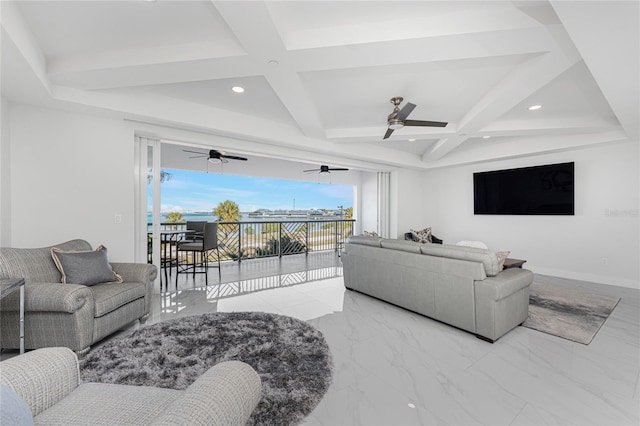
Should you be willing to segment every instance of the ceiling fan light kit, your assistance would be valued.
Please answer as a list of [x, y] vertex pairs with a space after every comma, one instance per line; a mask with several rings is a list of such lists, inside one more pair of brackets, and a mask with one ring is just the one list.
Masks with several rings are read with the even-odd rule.
[[400, 96], [391, 98], [390, 102], [395, 106], [391, 114], [387, 118], [387, 122], [388, 128], [383, 138], [386, 139], [390, 137], [394, 130], [400, 129], [406, 126], [416, 126], [439, 127], [444, 127], [449, 123], [445, 122], [415, 120], [407, 120], [407, 118], [411, 112], [415, 109], [416, 105], [408, 102], [401, 110], [399, 106], [405, 100]]

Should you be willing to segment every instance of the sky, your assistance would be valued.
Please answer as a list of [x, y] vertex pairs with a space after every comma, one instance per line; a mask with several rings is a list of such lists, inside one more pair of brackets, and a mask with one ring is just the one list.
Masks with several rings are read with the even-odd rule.
[[346, 185], [239, 176], [168, 169], [164, 171], [171, 173], [171, 178], [161, 184], [161, 212], [165, 213], [173, 211], [186, 212], [211, 212], [221, 201], [230, 200], [239, 204], [241, 212], [250, 212], [260, 209], [276, 210], [280, 209], [293, 210], [295, 198], [295, 209], [337, 209], [341, 205], [345, 208], [353, 206], [353, 186]]

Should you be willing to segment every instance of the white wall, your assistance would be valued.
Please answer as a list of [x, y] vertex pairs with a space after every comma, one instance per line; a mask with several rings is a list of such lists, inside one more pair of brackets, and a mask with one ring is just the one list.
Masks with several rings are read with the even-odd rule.
[[0, 106], [1, 123], [0, 136], [0, 246], [11, 246], [11, 179], [10, 142], [10, 106], [8, 101], [2, 96]]
[[361, 205], [360, 222], [356, 229], [356, 233], [362, 233], [362, 231], [373, 231], [378, 232], [377, 225], [377, 174], [369, 172], [361, 172]]
[[[134, 134], [123, 121], [22, 105], [11, 105], [11, 187], [12, 247], [37, 247], [60, 243], [73, 238], [87, 239], [93, 246], [104, 244], [109, 250], [110, 261], [132, 261], [134, 257]], [[114, 223], [115, 214], [122, 215], [122, 223]]]
[[[626, 143], [560, 153], [423, 172], [423, 187], [425, 220], [423, 224], [432, 226], [434, 234], [452, 244], [460, 240], [477, 240], [485, 242], [491, 249], [511, 251], [511, 257], [527, 260], [526, 267], [538, 273], [636, 288], [640, 288], [639, 260], [640, 256], [640, 219], [638, 211], [640, 204], [638, 143]], [[520, 167], [575, 161], [575, 216], [498, 216], [473, 214], [473, 172]]]
[[423, 229], [431, 224], [429, 217], [426, 217], [423, 208], [423, 197], [424, 191], [422, 185], [422, 180], [423, 172], [411, 170], [398, 170], [391, 173], [391, 238], [404, 238], [404, 234], [411, 229]]

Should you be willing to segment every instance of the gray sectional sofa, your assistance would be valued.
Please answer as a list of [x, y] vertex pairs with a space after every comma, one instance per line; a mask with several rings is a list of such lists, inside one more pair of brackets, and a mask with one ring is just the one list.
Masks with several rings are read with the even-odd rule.
[[377, 298], [467, 331], [484, 340], [493, 342], [526, 320], [528, 315], [529, 287], [533, 280], [533, 272], [519, 268], [512, 268], [501, 271], [496, 252], [477, 248], [435, 244], [421, 244], [411, 241], [360, 236], [351, 236], [347, 241], [342, 255], [345, 287]]
[[[0, 279], [13, 278], [25, 278], [25, 349], [32, 349], [56, 346], [68, 347], [81, 356], [88, 351], [91, 345], [136, 320], [145, 321], [150, 311], [153, 283], [157, 273], [156, 266], [139, 263], [110, 263], [113, 270], [122, 277], [122, 282], [104, 282], [89, 286], [61, 283], [61, 274], [52, 258], [51, 247], [35, 248], [6, 248], [0, 248]], [[16, 350], [19, 346], [19, 292], [15, 292], [1, 300], [0, 319], [0, 348]], [[93, 251], [88, 241], [77, 239], [53, 246], [65, 251], [76, 252]]]

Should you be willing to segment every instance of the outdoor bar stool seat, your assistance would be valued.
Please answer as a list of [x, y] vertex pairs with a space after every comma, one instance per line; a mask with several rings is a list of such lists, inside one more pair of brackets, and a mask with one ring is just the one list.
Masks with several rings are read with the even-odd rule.
[[[218, 267], [219, 278], [221, 280], [220, 257], [217, 238], [218, 222], [204, 222], [203, 227], [203, 235], [201, 240], [185, 241], [179, 242], [177, 246], [178, 256], [178, 261], [176, 277], [176, 289], [178, 284], [178, 276], [182, 273], [192, 273], [195, 280], [195, 273], [205, 273], [205, 284], [208, 285], [209, 254], [212, 250], [216, 250], [217, 266], [210, 265], [213, 267]], [[180, 252], [192, 253], [190, 263], [188, 254], [183, 262], [180, 261]], [[200, 262], [196, 261], [197, 253], [200, 253]]]

